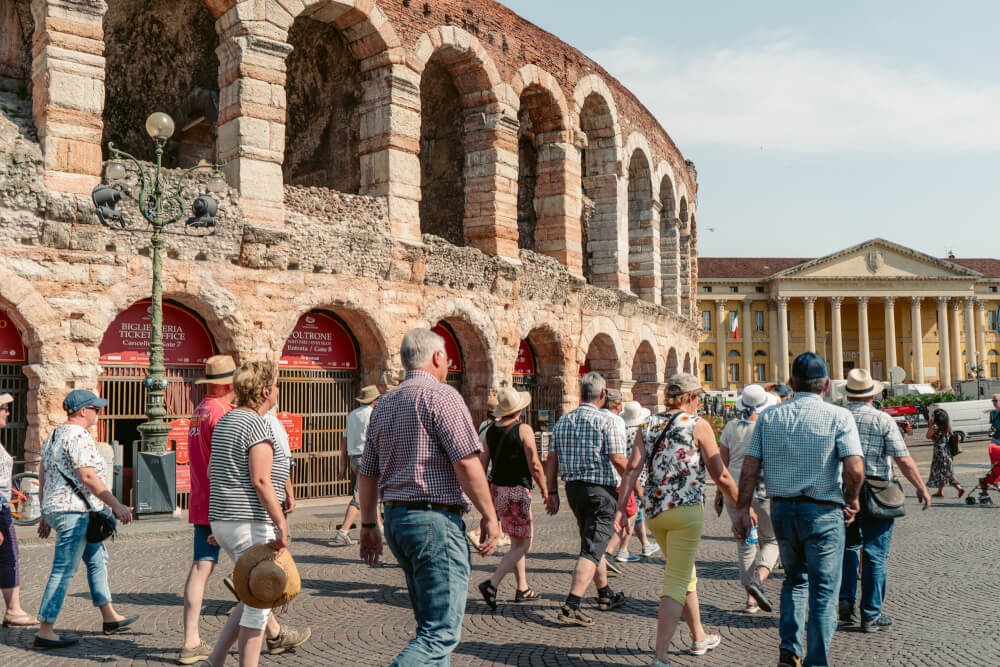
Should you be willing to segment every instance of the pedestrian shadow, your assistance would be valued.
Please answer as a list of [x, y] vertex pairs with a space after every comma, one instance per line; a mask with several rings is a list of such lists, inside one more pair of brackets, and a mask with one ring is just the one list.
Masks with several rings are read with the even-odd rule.
[[[511, 665], [564, 664], [568, 661], [570, 664], [591, 665], [598, 667], [621, 667], [620, 658], [634, 657], [638, 654], [647, 652], [629, 648], [621, 648], [610, 646], [582, 647], [566, 647], [527, 642], [508, 642], [497, 644], [475, 641], [461, 642], [454, 653], [481, 659], [492, 664]], [[600, 658], [607, 655], [607, 659]]]
[[311, 590], [314, 594], [328, 597], [351, 598], [389, 604], [396, 607], [410, 609], [411, 606], [407, 590], [401, 585], [380, 584], [371, 582], [318, 579], [302, 579], [302, 586]]
[[[141, 661], [166, 664], [176, 664], [177, 649], [164, 647], [151, 647], [137, 642], [130, 636], [141, 636], [151, 634], [142, 632], [125, 632], [112, 636], [106, 636], [97, 631], [61, 630], [60, 635], [66, 637], [76, 637], [80, 642], [68, 648], [46, 650], [45, 654], [54, 658], [72, 659], [76, 664], [87, 662], [117, 664], [130, 664]], [[4, 633], [2, 644], [31, 651], [30, 656], [38, 653], [32, 649], [32, 644], [37, 628], [18, 632], [15, 641], [10, 641], [9, 633]]]

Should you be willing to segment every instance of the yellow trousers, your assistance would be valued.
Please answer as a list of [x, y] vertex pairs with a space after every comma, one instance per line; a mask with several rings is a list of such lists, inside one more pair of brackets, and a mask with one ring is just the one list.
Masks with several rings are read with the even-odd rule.
[[704, 508], [702, 504], [680, 506], [660, 513], [646, 520], [648, 528], [655, 538], [666, 558], [663, 586], [660, 597], [670, 597], [683, 605], [687, 594], [696, 590], [697, 579], [695, 565], [697, 551], [703, 528]]

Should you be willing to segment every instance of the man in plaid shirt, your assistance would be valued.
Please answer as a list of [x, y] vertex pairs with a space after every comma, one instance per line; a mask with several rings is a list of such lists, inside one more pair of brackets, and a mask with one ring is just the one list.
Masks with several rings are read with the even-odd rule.
[[[893, 621], [882, 613], [886, 587], [886, 566], [895, 519], [881, 519], [868, 515], [862, 506], [854, 522], [847, 527], [839, 605], [839, 616], [842, 624], [849, 625], [856, 622], [855, 603], [857, 596], [857, 578], [855, 574], [861, 561], [861, 627], [866, 633], [890, 629]], [[892, 465], [890, 458], [894, 459], [900, 470], [915, 488], [925, 511], [930, 505], [930, 497], [916, 464], [908, 452], [898, 427], [891, 416], [871, 405], [875, 396], [882, 395], [883, 384], [872, 379], [865, 369], [854, 369], [849, 372], [845, 389], [847, 401], [846, 406], [856, 421], [864, 454], [865, 476], [872, 479], [887, 480], [892, 479]]]
[[404, 572], [418, 629], [416, 635], [391, 664], [401, 666], [446, 665], [459, 642], [471, 567], [462, 514], [474, 505], [482, 515], [479, 553], [485, 557], [494, 551], [499, 534], [499, 525], [480, 457], [481, 446], [468, 409], [457, 391], [445, 383], [449, 365], [443, 339], [428, 329], [413, 329], [402, 338], [401, 357], [408, 374], [400, 385], [380, 398], [371, 416], [359, 473], [358, 487], [362, 519], [360, 546], [362, 560], [375, 566], [383, 550], [376, 520], [377, 495], [384, 499], [386, 540]]
[[615, 594], [607, 584], [606, 549], [614, 531], [613, 521], [617, 506], [617, 478], [615, 472], [622, 473], [627, 462], [627, 446], [623, 436], [599, 409], [606, 403], [607, 392], [605, 379], [595, 372], [589, 372], [580, 379], [581, 406], [560, 418], [553, 431], [552, 443], [546, 463], [547, 486], [549, 490], [547, 510], [550, 515], [557, 514], [560, 505], [557, 482], [557, 471], [566, 484], [567, 499], [577, 521], [581, 539], [580, 555], [573, 573], [570, 592], [557, 618], [565, 624], [588, 626], [593, 624], [593, 619], [580, 610], [581, 599], [592, 580], [598, 590], [598, 609], [609, 610], [621, 607], [625, 601], [624, 593]]

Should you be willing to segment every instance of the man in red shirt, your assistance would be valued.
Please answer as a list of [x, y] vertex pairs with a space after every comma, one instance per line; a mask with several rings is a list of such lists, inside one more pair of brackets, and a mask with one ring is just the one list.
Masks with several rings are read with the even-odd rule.
[[208, 658], [213, 648], [201, 642], [199, 631], [199, 620], [206, 583], [219, 558], [219, 546], [212, 538], [208, 517], [209, 499], [209, 488], [208, 468], [210, 459], [212, 434], [219, 419], [233, 408], [234, 395], [232, 381], [236, 366], [231, 356], [218, 355], [207, 359], [205, 377], [195, 382], [206, 385], [206, 396], [191, 415], [188, 446], [189, 450], [191, 487], [189, 499], [189, 522], [194, 525], [194, 549], [193, 562], [185, 585], [184, 598], [184, 641], [179, 658], [180, 664], [193, 664]]

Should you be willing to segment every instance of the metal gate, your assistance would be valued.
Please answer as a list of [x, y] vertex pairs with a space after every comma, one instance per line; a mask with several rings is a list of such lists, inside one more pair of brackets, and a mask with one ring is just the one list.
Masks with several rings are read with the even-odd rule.
[[552, 410], [554, 419], [548, 425], [549, 430], [553, 427], [556, 420], [561, 416], [562, 398], [562, 392], [555, 382], [540, 383], [536, 375], [514, 375], [511, 386], [517, 391], [522, 392], [527, 391], [531, 396], [531, 405], [525, 416], [525, 421], [537, 432], [539, 427], [538, 420], [538, 410]]
[[[25, 459], [25, 443], [27, 423], [26, 412], [26, 396], [28, 388], [28, 382], [20, 364], [0, 364], [0, 393], [10, 393], [15, 400], [10, 405], [10, 411], [6, 427], [0, 430], [0, 440], [16, 462]], [[14, 473], [22, 472], [26, 465], [21, 463], [16, 463]], [[34, 468], [29, 464], [28, 468]]]
[[340, 475], [342, 439], [348, 413], [358, 406], [354, 400], [360, 390], [360, 377], [356, 371], [342, 370], [280, 368], [279, 373], [279, 404], [281, 410], [303, 416], [302, 450], [294, 452], [295, 465], [292, 471], [292, 482], [296, 498], [319, 498], [350, 494], [349, 479]]

